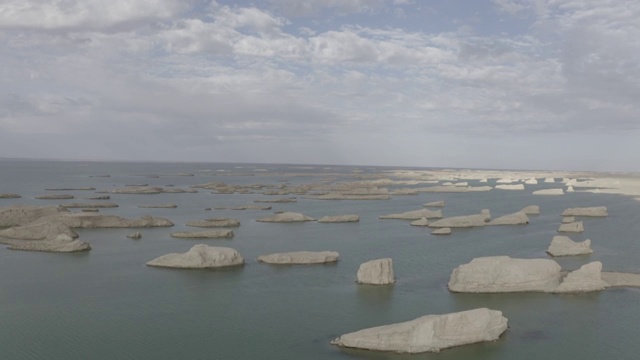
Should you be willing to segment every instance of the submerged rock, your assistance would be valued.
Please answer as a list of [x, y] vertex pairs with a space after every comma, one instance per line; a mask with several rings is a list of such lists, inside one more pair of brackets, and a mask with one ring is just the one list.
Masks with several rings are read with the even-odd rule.
[[74, 199], [75, 197], [74, 195], [66, 194], [55, 194], [51, 195], [44, 195], [35, 197], [35, 199], [44, 200], [59, 200]]
[[560, 284], [561, 274], [561, 268], [555, 261], [546, 259], [513, 259], [507, 256], [474, 258], [470, 263], [459, 266], [453, 271], [448, 284], [449, 290], [453, 292], [482, 293], [521, 292], [529, 292], [533, 291], [548, 292], [553, 290]]
[[357, 282], [361, 284], [384, 285], [389, 284], [393, 284], [395, 281], [392, 263], [392, 258], [382, 258], [384, 259], [371, 260], [360, 265], [357, 274]]
[[170, 204], [166, 204], [148, 205], [140, 205], [137, 207], [142, 208], [177, 208], [177, 205], [172, 203], [168, 203]]
[[266, 255], [262, 255], [258, 257], [258, 261], [271, 264], [310, 264], [329, 263], [336, 262], [339, 256], [339, 252], [331, 251], [312, 252], [308, 251], [298, 251], [300, 252], [277, 253]]
[[77, 187], [75, 188], [46, 188], [45, 191], [89, 191], [96, 190], [96, 188], [94, 187]]
[[134, 232], [126, 237], [132, 239], [137, 240], [142, 238], [142, 234], [139, 232]]
[[481, 308], [455, 313], [439, 315], [428, 315], [410, 321], [370, 328], [343, 335], [330, 342], [337, 346], [382, 351], [391, 351], [401, 353], [437, 352], [443, 349], [473, 343], [497, 340], [506, 329], [508, 320], [498, 311], [485, 308]]
[[571, 256], [589, 254], [593, 253], [593, 252], [590, 246], [592, 241], [588, 239], [581, 242], [576, 242], [572, 241], [569, 237], [563, 236], [554, 236], [550, 245], [547, 251], [548, 254], [555, 257], [564, 256]]
[[571, 208], [565, 209], [561, 215], [564, 216], [575, 216], [598, 217], [604, 217], [608, 216], [608, 212], [606, 206], [601, 206], [597, 207], [583, 207]]
[[262, 222], [269, 222], [284, 223], [303, 222], [312, 221], [316, 221], [316, 219], [308, 216], [306, 216], [300, 213], [290, 212], [284, 212], [282, 213], [273, 215], [258, 219], [255, 221]]
[[0, 193], [0, 199], [12, 199], [21, 198], [21, 195], [12, 193]]
[[179, 232], [171, 233], [171, 237], [177, 238], [190, 239], [202, 239], [225, 238], [233, 238], [234, 234], [232, 230], [226, 230], [221, 229], [217, 230], [212, 230], [189, 232]]
[[292, 203], [297, 202], [297, 199], [295, 198], [280, 198], [278, 199], [270, 199], [262, 200], [264, 199], [258, 200], [254, 200], [254, 203]]
[[201, 244], [193, 246], [187, 253], [173, 253], [162, 256], [148, 262], [145, 264], [149, 266], [175, 268], [196, 269], [217, 268], [242, 265], [244, 264], [244, 259], [235, 249], [224, 247], [214, 247]]
[[390, 196], [387, 194], [346, 194], [334, 192], [333, 193], [329, 193], [321, 195], [315, 195], [307, 196], [306, 199], [323, 200], [389, 200]]
[[352, 214], [347, 215], [324, 216], [319, 219], [318, 220], [319, 223], [336, 223], [355, 222], [359, 222], [360, 219], [358, 215]]
[[379, 217], [379, 219], [389, 219], [412, 220], [418, 220], [422, 218], [428, 218], [426, 219], [435, 218], [442, 218], [442, 211], [440, 210], [433, 211], [426, 209], [419, 209], [421, 210], [409, 211], [404, 213], [384, 215]]
[[76, 203], [60, 204], [60, 207], [67, 208], [114, 208], [119, 206], [118, 204], [107, 202], [101, 202], [99, 203]]

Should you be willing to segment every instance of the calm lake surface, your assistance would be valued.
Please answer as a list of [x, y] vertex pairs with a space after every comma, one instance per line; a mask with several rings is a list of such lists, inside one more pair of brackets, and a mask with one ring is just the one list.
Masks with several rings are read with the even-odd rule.
[[[604, 270], [640, 273], [640, 202], [630, 197], [575, 192], [561, 196], [532, 196], [531, 191], [561, 186], [541, 183], [520, 191], [493, 190], [488, 192], [425, 194], [393, 197], [387, 201], [326, 201], [298, 198], [298, 203], [272, 204], [272, 210], [204, 210], [213, 207], [247, 205], [269, 196], [257, 194], [216, 194], [200, 189], [196, 194], [110, 195], [119, 208], [101, 209], [99, 213], [133, 217], [148, 215], [168, 218], [176, 225], [171, 228], [141, 229], [142, 240], [126, 239], [133, 229], [78, 230], [81, 240], [91, 242], [91, 252], [68, 254], [13, 251], [0, 247], [0, 359], [384, 359], [507, 359], [638, 359], [640, 351], [640, 289], [614, 289], [582, 295], [520, 294], [452, 294], [445, 287], [453, 269], [475, 257], [501, 255], [523, 258], [548, 258], [545, 252], [561, 221], [560, 212], [570, 206], [608, 206], [608, 218], [584, 218], [585, 233], [569, 235], [574, 240], [592, 239], [593, 255], [555, 259], [569, 271], [594, 260], [602, 261]], [[223, 164], [30, 161], [1, 160], [0, 165], [0, 192], [19, 193], [22, 199], [0, 199], [0, 206], [19, 204], [55, 205], [66, 201], [36, 200], [35, 196], [64, 192], [80, 198], [98, 195], [93, 191], [44, 191], [48, 188], [91, 186], [102, 192], [132, 184], [182, 187], [216, 181], [232, 184], [298, 184], [347, 179], [358, 170], [363, 174], [384, 172], [385, 168], [360, 167]], [[402, 355], [342, 349], [328, 343], [341, 334], [369, 327], [410, 320], [425, 315], [460, 311], [483, 306], [502, 311], [509, 320], [509, 328], [499, 341], [448, 349], [436, 354]], [[530, 205], [540, 205], [542, 215], [530, 216], [530, 225], [490, 227], [454, 231], [451, 236], [432, 236], [429, 229], [411, 226], [400, 220], [377, 220], [380, 215], [420, 209], [426, 201], [446, 200], [445, 216], [468, 215], [488, 207], [494, 217], [514, 212]], [[167, 253], [184, 252], [197, 243], [236, 248], [244, 257], [247, 265], [229, 270], [177, 270], [146, 267], [145, 262]], [[185, 226], [186, 221], [213, 217], [231, 217], [242, 221], [232, 240], [190, 240], [170, 238], [170, 232], [196, 230]], [[299, 250], [336, 250], [341, 256], [337, 264], [313, 266], [272, 266], [256, 262], [258, 255]], [[393, 286], [364, 286], [354, 283], [359, 264], [381, 257], [392, 257], [397, 281]], [[340, 224], [274, 224], [254, 221], [279, 210], [294, 211], [318, 218], [325, 215], [358, 214], [361, 222]], [[143, 209], [138, 205], [176, 203], [176, 209]], [[174, 176], [184, 172], [195, 176]]]

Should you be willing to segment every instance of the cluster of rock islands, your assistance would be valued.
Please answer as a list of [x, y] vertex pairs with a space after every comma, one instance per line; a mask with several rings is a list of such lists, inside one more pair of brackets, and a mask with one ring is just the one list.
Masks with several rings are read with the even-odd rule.
[[[397, 172], [403, 180], [379, 179], [317, 184], [232, 185], [221, 182], [211, 182], [184, 189], [171, 186], [159, 187], [140, 184], [98, 193], [129, 194], [194, 193], [205, 190], [220, 194], [259, 194], [271, 197], [255, 200], [254, 204], [223, 208], [233, 210], [271, 210], [271, 204], [296, 203], [299, 197], [316, 200], [387, 200], [393, 196], [403, 196], [437, 192], [459, 193], [498, 190], [510, 191], [525, 190], [525, 185], [539, 184], [536, 177], [503, 177], [496, 180], [494, 186], [489, 186], [486, 178], [480, 178], [478, 187], [452, 175], [424, 178], [410, 172]], [[596, 260], [572, 271], [563, 270], [557, 262], [549, 258], [521, 259], [500, 255], [473, 259], [452, 269], [447, 288], [453, 293], [485, 293], [538, 292], [556, 294], [600, 291], [613, 286], [640, 286], [640, 275], [602, 272], [603, 264]], [[91, 202], [72, 202], [45, 206], [17, 205], [0, 207], [0, 242], [15, 250], [58, 252], [89, 251], [91, 247], [89, 243], [80, 240], [73, 229], [172, 227], [171, 220], [150, 216], [131, 218], [100, 214], [98, 209], [118, 207], [109, 194], [82, 198]], [[507, 329], [508, 320], [499, 310], [478, 308], [454, 313], [422, 316], [413, 320], [361, 330], [340, 336], [331, 342], [337, 346], [404, 353], [435, 352], [450, 347], [498, 339]], [[380, 220], [402, 220], [413, 226], [430, 228], [432, 235], [451, 235], [456, 229], [492, 226], [518, 226], [530, 224], [530, 216], [540, 215], [540, 208], [532, 204], [516, 212], [493, 217], [489, 209], [467, 215], [444, 217], [445, 201], [426, 202], [421, 209], [409, 209], [405, 212], [379, 215]], [[147, 266], [185, 269], [208, 269], [245, 265], [245, 258], [233, 248], [196, 244], [184, 253], [170, 253], [148, 261]], [[546, 251], [552, 257], [585, 255], [592, 253], [591, 240], [576, 242], [566, 235], [585, 231], [581, 217], [605, 217], [609, 215], [606, 207], [569, 208], [562, 212], [557, 232]], [[209, 218], [188, 221], [185, 226], [202, 228], [196, 231], [172, 232], [169, 236], [180, 239], [232, 239], [240, 221], [232, 218]], [[303, 265], [333, 263], [338, 261], [340, 255], [334, 251], [296, 251], [262, 255], [257, 258], [258, 262], [277, 265]], [[392, 258], [379, 258], [362, 263], [354, 276], [357, 283], [364, 285], [389, 286], [396, 282]], [[317, 219], [297, 212], [278, 211], [254, 220], [265, 223], [300, 223], [316, 221], [320, 223], [353, 223], [361, 221], [358, 214], [327, 215]], [[595, 181], [564, 178], [562, 187], [537, 190], [531, 194], [545, 196], [556, 196], [574, 192], [583, 185], [592, 187]], [[47, 189], [59, 193], [37, 196], [38, 200], [75, 200], [76, 196], [58, 192], [96, 189], [92, 187]], [[176, 208], [176, 204], [141, 204], [141, 208]], [[2, 193], [0, 199], [20, 199], [20, 194]], [[555, 178], [547, 177], [539, 181], [546, 184], [556, 184]], [[138, 230], [127, 237], [140, 240], [142, 233]], [[394, 186], [392, 191], [384, 186]]]

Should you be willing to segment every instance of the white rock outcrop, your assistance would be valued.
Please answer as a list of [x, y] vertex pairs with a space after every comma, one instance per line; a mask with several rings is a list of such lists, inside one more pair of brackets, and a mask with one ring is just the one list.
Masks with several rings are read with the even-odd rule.
[[426, 209], [419, 209], [421, 210], [409, 211], [404, 213], [383, 215], [384, 216], [379, 216], [379, 219], [390, 219], [411, 220], [418, 220], [422, 218], [432, 219], [433, 218], [442, 218], [442, 210], [437, 210], [433, 211]]
[[310, 251], [298, 251], [300, 252], [277, 253], [259, 256], [257, 260], [261, 262], [272, 264], [315, 264], [336, 262], [339, 256], [339, 252], [331, 251], [312, 252]]
[[547, 251], [548, 254], [555, 257], [566, 256], [572, 256], [588, 254], [594, 253], [593, 252], [590, 246], [592, 241], [588, 239], [581, 242], [575, 242], [568, 237], [564, 236], [554, 236], [550, 245]]
[[447, 227], [443, 227], [445, 228], [438, 228], [432, 231], [431, 234], [434, 235], [449, 235], [452, 233], [452, 229]]
[[579, 221], [580, 222], [565, 223], [561, 224], [558, 230], [558, 232], [572, 232], [576, 233], [583, 232], [584, 230], [583, 222]]
[[411, 353], [436, 352], [447, 348], [486, 341], [496, 341], [507, 328], [508, 319], [503, 316], [502, 312], [485, 308], [480, 308], [461, 312], [439, 315], [428, 315], [410, 321], [365, 329], [340, 336], [330, 343], [344, 347], [383, 351], [391, 351], [399, 353]]
[[609, 285], [601, 279], [602, 262], [596, 261], [582, 266], [580, 269], [568, 273], [561, 283], [553, 292], [558, 293], [568, 293], [587, 292], [604, 290]]
[[555, 188], [553, 189], [544, 189], [533, 191], [532, 195], [544, 195], [551, 196], [564, 195], [564, 190], [561, 188]]
[[529, 218], [525, 213], [521, 212], [516, 212], [516, 213], [505, 215], [492, 220], [486, 224], [488, 225], [520, 225], [529, 224]]
[[444, 207], [445, 205], [445, 201], [443, 200], [439, 201], [437, 201], [429, 202], [422, 205], [425, 207]]
[[355, 222], [359, 222], [360, 219], [358, 215], [352, 214], [347, 215], [324, 216], [319, 219], [318, 220], [319, 223], [338, 223]]
[[428, 226], [429, 224], [429, 220], [426, 218], [424, 217], [418, 220], [415, 220], [410, 223], [411, 226]]
[[357, 282], [360, 284], [385, 285], [394, 283], [395, 281], [392, 262], [392, 258], [382, 258], [384, 259], [371, 260], [360, 265], [357, 274]]
[[531, 205], [526, 207], [519, 211], [524, 213], [527, 215], [539, 215], [540, 213], [540, 207], [536, 205]]
[[491, 217], [490, 213], [488, 209], [483, 209], [480, 214], [461, 216], [450, 217], [435, 221], [428, 225], [431, 227], [438, 228], [460, 228], [479, 227], [484, 226], [490, 221]]
[[176, 268], [195, 269], [216, 268], [232, 266], [243, 265], [244, 261], [243, 257], [234, 249], [225, 247], [214, 247], [201, 244], [193, 246], [187, 253], [173, 253], [161, 256], [146, 263], [149, 266]]
[[525, 292], [550, 292], [559, 286], [561, 277], [561, 268], [555, 261], [546, 259], [514, 259], [507, 256], [477, 257], [467, 264], [460, 265], [452, 272], [448, 286], [451, 292], [480, 293]]
[[544, 183], [555, 183], [555, 178], [547, 177], [549, 178], [545, 178]]
[[316, 221], [316, 219], [308, 216], [306, 216], [300, 213], [292, 212], [285, 212], [276, 214], [258, 219], [255, 221], [261, 222], [284, 223], [304, 222], [311, 221]]
[[571, 208], [565, 209], [561, 215], [564, 216], [575, 216], [598, 217], [608, 217], [608, 212], [606, 206], [599, 206], [597, 207], [583, 207]]
[[575, 222], [576, 221], [575, 217], [571, 216], [566, 216], [564, 217], [563, 217], [561, 222], [564, 224], [571, 223]]
[[524, 183], [530, 185], [537, 185], [538, 183], [537, 179], [533, 178], [529, 178], [531, 179], [527, 179]]
[[523, 190], [525, 189], [524, 184], [501, 184], [495, 186], [495, 189], [508, 190]]

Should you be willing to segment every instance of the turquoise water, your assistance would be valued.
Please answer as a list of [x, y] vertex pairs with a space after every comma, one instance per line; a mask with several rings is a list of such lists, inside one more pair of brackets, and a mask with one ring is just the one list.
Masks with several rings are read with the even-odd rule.
[[[259, 194], [219, 195], [203, 189], [198, 194], [110, 195], [120, 207], [99, 212], [130, 217], [146, 215], [165, 217], [177, 224], [172, 228], [142, 229], [143, 239], [136, 241], [125, 238], [131, 229], [80, 230], [81, 239], [90, 242], [93, 249], [88, 253], [64, 254], [11, 251], [0, 247], [0, 359], [471, 359], [637, 359], [640, 316], [640, 291], [636, 289], [614, 289], [587, 295], [513, 294], [478, 295], [449, 293], [445, 285], [453, 268], [478, 256], [503, 255], [525, 258], [547, 258], [544, 252], [555, 233], [564, 207], [607, 205], [610, 217], [584, 219], [585, 233], [570, 236], [575, 240], [592, 239], [593, 255], [556, 260], [566, 269], [574, 269], [590, 261], [601, 260], [606, 271], [640, 272], [639, 254], [640, 202], [628, 197], [582, 193], [553, 197], [532, 196], [530, 191], [553, 186], [544, 183], [522, 191], [500, 191], [460, 194], [426, 194], [394, 197], [388, 201], [324, 201], [299, 199], [297, 203], [272, 204], [272, 211], [203, 210], [208, 207], [244, 205], [268, 197]], [[95, 186], [99, 192], [134, 183], [181, 187], [214, 181], [236, 184], [315, 183], [327, 178], [344, 179], [356, 168], [340, 167], [302, 169], [281, 165], [198, 164], [0, 161], [0, 192], [19, 192], [23, 199], [0, 199], [0, 206], [15, 204], [56, 204], [64, 201], [34, 200], [52, 187]], [[436, 354], [405, 355], [341, 349], [328, 344], [336, 336], [363, 328], [409, 320], [425, 315], [458, 311], [484, 306], [502, 311], [509, 320], [509, 328], [499, 341], [449, 349]], [[494, 217], [537, 203], [543, 214], [531, 217], [530, 225], [481, 228], [457, 231], [450, 236], [431, 236], [428, 229], [409, 226], [406, 221], [378, 220], [378, 215], [419, 209], [425, 201], [446, 200], [445, 216], [475, 213], [489, 207]], [[245, 267], [217, 271], [146, 268], [145, 262], [169, 252], [184, 252], [197, 243], [234, 247], [246, 258]], [[170, 232], [196, 229], [183, 226], [188, 220], [230, 216], [242, 222], [232, 240], [187, 240], [170, 238]], [[298, 250], [336, 250], [342, 255], [336, 265], [270, 267], [255, 260], [261, 254]], [[358, 213], [362, 221], [351, 224], [261, 224], [254, 220], [278, 210], [292, 210], [312, 216]], [[380, 257], [393, 257], [397, 284], [388, 287], [358, 286], [354, 279], [360, 263]], [[176, 203], [177, 209], [141, 209], [137, 205]], [[63, 191], [80, 197], [97, 196], [93, 191]], [[364, 173], [385, 171], [385, 168], [360, 168]], [[246, 176], [220, 176], [238, 171]], [[193, 177], [168, 175], [191, 172]], [[112, 177], [90, 177], [107, 174]]]

